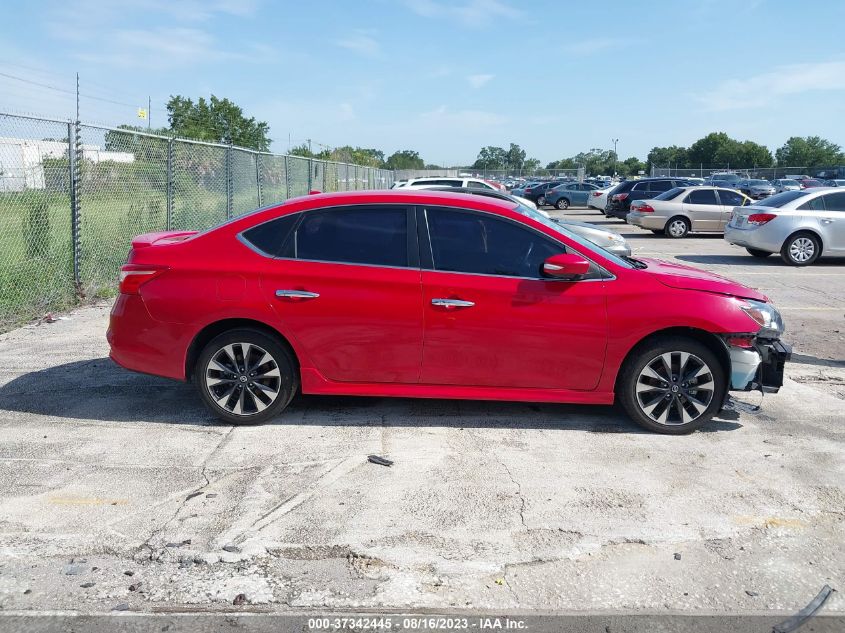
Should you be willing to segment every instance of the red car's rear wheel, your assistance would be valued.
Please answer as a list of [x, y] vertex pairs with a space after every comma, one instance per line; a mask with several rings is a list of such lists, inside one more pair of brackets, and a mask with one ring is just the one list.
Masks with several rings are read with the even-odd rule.
[[275, 338], [258, 330], [243, 328], [223, 333], [209, 342], [200, 354], [194, 374], [196, 386], [207, 408], [219, 418], [233, 424], [251, 424], [263, 422], [282, 411], [289, 403], [295, 393], [298, 382], [295, 363], [287, 349]]

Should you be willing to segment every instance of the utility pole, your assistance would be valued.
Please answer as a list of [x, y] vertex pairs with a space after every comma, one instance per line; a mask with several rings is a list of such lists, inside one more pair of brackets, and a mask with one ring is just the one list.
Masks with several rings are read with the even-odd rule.
[[614, 167], [614, 172], [613, 176], [615, 176], [617, 171], [617, 163], [618, 159], [617, 150], [617, 144], [619, 140], [618, 138], [613, 138], [615, 139], [611, 139], [613, 144], [614, 150], [614, 162], [613, 169]]
[[151, 98], [152, 97], [148, 96], [147, 120], [148, 122], [148, 131], [150, 130], [151, 124]]

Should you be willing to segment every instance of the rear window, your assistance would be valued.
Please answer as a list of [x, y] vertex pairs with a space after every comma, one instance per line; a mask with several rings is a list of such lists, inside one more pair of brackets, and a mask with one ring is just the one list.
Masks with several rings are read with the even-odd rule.
[[660, 194], [654, 197], [655, 200], [671, 200], [681, 194], [685, 189], [681, 187], [676, 187]]
[[804, 191], [787, 191], [775, 195], [765, 199], [765, 204], [760, 204], [756, 206], [762, 206], [774, 208], [779, 208], [799, 198], [809, 195], [812, 192]]
[[272, 257], [280, 257], [282, 248], [290, 233], [300, 216], [297, 212], [283, 216], [248, 229], [242, 233], [243, 239], [261, 252]]
[[764, 180], [760, 180], [754, 179], [756, 180], [749, 180], [748, 179], [747, 184], [753, 186], [763, 186], [770, 185], [769, 181]]

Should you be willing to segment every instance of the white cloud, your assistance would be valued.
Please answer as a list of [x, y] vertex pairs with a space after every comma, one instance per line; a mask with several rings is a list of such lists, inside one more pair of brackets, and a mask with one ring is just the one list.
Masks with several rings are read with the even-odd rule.
[[622, 40], [611, 38], [594, 38], [568, 43], [563, 50], [568, 54], [580, 56], [588, 56], [619, 47], [623, 45]]
[[354, 35], [335, 42], [336, 45], [367, 57], [376, 57], [380, 54], [381, 48], [378, 41], [365, 31], [357, 31]]
[[764, 107], [771, 104], [778, 97], [816, 91], [838, 91], [845, 90], [845, 61], [832, 61], [828, 62], [786, 65], [777, 67], [770, 71], [742, 79], [733, 79], [722, 82], [712, 89], [694, 97], [708, 110], [717, 111]]
[[264, 63], [274, 57], [273, 49], [264, 45], [256, 44], [245, 47], [237, 52], [222, 50], [215, 38], [205, 31], [194, 28], [179, 28], [160, 27], [152, 29], [118, 29], [107, 32], [98, 43], [96, 52], [85, 52], [77, 54], [76, 58], [85, 61], [127, 68], [137, 67], [148, 68], [171, 68], [191, 66], [204, 63], [215, 63], [227, 60]]
[[472, 88], [476, 89], [480, 88], [492, 80], [496, 76], [491, 74], [476, 74], [465, 77]]
[[449, 110], [444, 104], [434, 110], [420, 114], [420, 118], [424, 121], [442, 127], [454, 127], [463, 129], [470, 128], [487, 128], [501, 126], [507, 122], [507, 117], [487, 111], [469, 109], [456, 111]]
[[513, 19], [522, 16], [522, 12], [499, 0], [468, 0], [462, 3], [439, 2], [434, 0], [404, 0], [407, 7], [420, 16], [436, 18], [438, 17], [456, 19], [466, 26], [471, 27], [480, 27], [487, 26], [495, 20], [504, 19]]

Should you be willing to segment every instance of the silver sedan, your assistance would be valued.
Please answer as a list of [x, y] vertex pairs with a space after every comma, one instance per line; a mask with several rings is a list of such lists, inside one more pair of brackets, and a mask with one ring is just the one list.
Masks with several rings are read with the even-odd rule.
[[722, 232], [734, 207], [752, 203], [750, 199], [736, 190], [707, 186], [696, 186], [674, 188], [651, 199], [634, 201], [626, 218], [627, 223], [647, 229], [657, 234], [662, 233], [671, 238], [683, 238], [691, 232]]
[[778, 252], [786, 263], [797, 266], [813, 264], [821, 256], [845, 256], [845, 192], [838, 188], [822, 188], [818, 187], [797, 191], [786, 191], [749, 206], [734, 208], [730, 222], [725, 229], [725, 238], [729, 243], [743, 247], [753, 256], [763, 258]]

